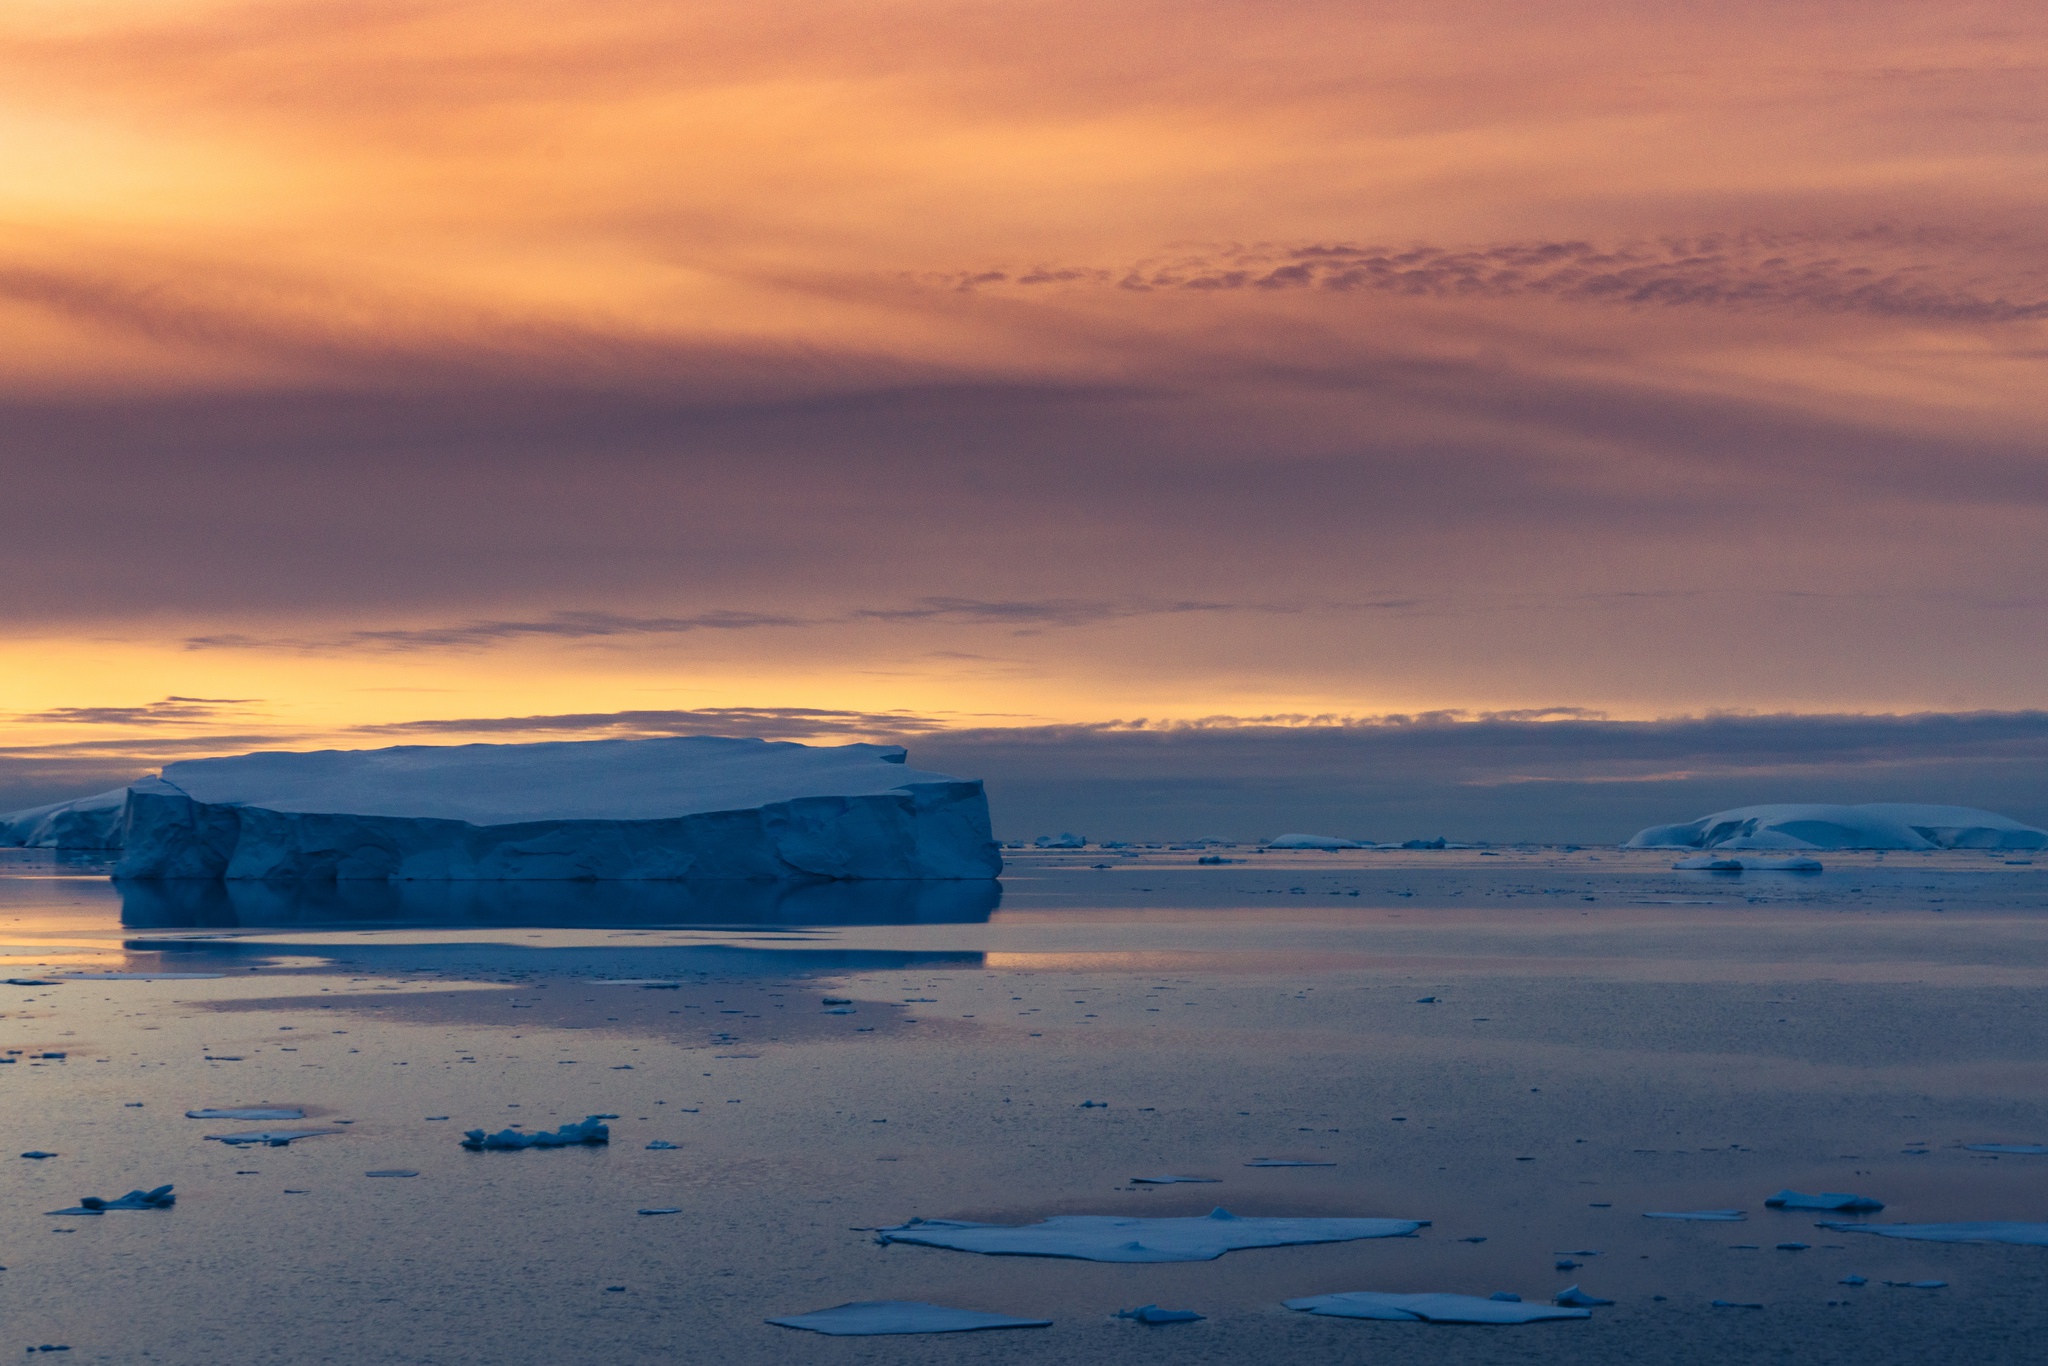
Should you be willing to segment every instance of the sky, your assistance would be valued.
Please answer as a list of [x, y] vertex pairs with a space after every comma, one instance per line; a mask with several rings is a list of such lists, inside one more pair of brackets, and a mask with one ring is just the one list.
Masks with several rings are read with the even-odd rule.
[[[999, 823], [1241, 835], [1295, 822], [1579, 838], [1787, 792], [1965, 800], [2048, 816], [2034, 736], [2048, 700], [2048, 11], [2022, 3], [1158, 2], [650, 4], [643, 0], [14, 0], [0, 20], [0, 803], [56, 799], [196, 752], [708, 730], [827, 740], [891, 738], [990, 778]], [[1779, 740], [1774, 768], [1724, 736], [1742, 717]], [[1427, 734], [1447, 758], [1412, 773], [1388, 737]], [[1991, 751], [1943, 748], [1969, 725]]]

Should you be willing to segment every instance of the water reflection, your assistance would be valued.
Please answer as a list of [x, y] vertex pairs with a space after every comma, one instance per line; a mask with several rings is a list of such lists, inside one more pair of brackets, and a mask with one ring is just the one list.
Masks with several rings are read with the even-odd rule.
[[362, 925], [376, 928], [443, 927], [848, 926], [987, 923], [1000, 903], [1000, 884], [994, 881], [668, 882], [348, 882], [280, 884], [195, 880], [119, 881], [122, 925], [132, 929], [273, 929]]

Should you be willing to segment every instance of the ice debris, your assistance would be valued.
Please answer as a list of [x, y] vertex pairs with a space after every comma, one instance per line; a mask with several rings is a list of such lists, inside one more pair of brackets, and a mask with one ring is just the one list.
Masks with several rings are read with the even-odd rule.
[[649, 1207], [637, 1209], [637, 1214], [643, 1216], [653, 1216], [681, 1214], [681, 1207]]
[[137, 1189], [115, 1199], [104, 1199], [96, 1197], [82, 1197], [77, 1207], [48, 1212], [53, 1215], [68, 1216], [97, 1215], [112, 1211], [168, 1209], [176, 1203], [172, 1185], [167, 1184], [150, 1190]]
[[1553, 1302], [1560, 1306], [1583, 1308], [1611, 1306], [1615, 1301], [1594, 1296], [1583, 1291], [1579, 1285], [1575, 1284], [1553, 1296]]
[[1751, 1302], [1732, 1302], [1720, 1299], [1713, 1299], [1710, 1307], [1729, 1309], [1741, 1309], [1760, 1310], [1764, 1308], [1763, 1304]]
[[1765, 1198], [1766, 1207], [1794, 1210], [1849, 1212], [1875, 1212], [1884, 1209], [1884, 1203], [1871, 1197], [1845, 1193], [1824, 1193], [1809, 1195], [1787, 1189]]
[[1429, 1222], [1381, 1218], [1240, 1218], [1219, 1207], [1206, 1217], [1152, 1218], [1094, 1215], [1055, 1216], [1035, 1224], [1018, 1226], [959, 1221], [914, 1219], [904, 1225], [878, 1230], [878, 1241], [908, 1243], [988, 1254], [1063, 1257], [1114, 1263], [1188, 1262], [1212, 1260], [1232, 1250], [1290, 1245], [1329, 1243], [1411, 1235]]
[[1403, 1294], [1356, 1291], [1312, 1296], [1282, 1301], [1287, 1308], [1324, 1316], [1392, 1321], [1480, 1324], [1515, 1324], [1551, 1320], [1591, 1318], [1589, 1309], [1544, 1305], [1450, 1293]]
[[1851, 1274], [1841, 1279], [1838, 1283], [1846, 1286], [1858, 1287], [1868, 1284], [1868, 1278], [1857, 1274]]
[[269, 1108], [249, 1107], [188, 1110], [185, 1114], [190, 1119], [225, 1120], [294, 1120], [306, 1118], [302, 1108]]
[[1754, 850], [1875, 849], [1926, 850], [1941, 848], [1976, 849], [2040, 849], [2048, 846], [2048, 833], [1992, 812], [1971, 808], [1913, 804], [1874, 803], [1857, 805], [1799, 804], [1758, 805], [1718, 812], [1689, 823], [1649, 827], [1637, 833], [1625, 847]]
[[1702, 1210], [1685, 1212], [1646, 1212], [1643, 1217], [1652, 1219], [1694, 1221], [1733, 1222], [1746, 1220], [1746, 1213], [1741, 1210]]
[[380, 1169], [365, 1172], [365, 1176], [371, 1178], [395, 1178], [400, 1179], [417, 1177], [420, 1173], [416, 1170], [406, 1169]]
[[1200, 1183], [1209, 1184], [1218, 1183], [1220, 1179], [1197, 1176], [1163, 1174], [1150, 1176], [1138, 1176], [1129, 1178], [1132, 1184], [1161, 1185], [1192, 1183]]
[[1051, 1320], [1022, 1318], [916, 1302], [880, 1301], [854, 1302], [811, 1313], [767, 1319], [770, 1324], [838, 1336], [897, 1335], [1050, 1326]]
[[681, 1145], [665, 1140], [654, 1140], [645, 1145], [647, 1150], [676, 1150]]
[[286, 1130], [267, 1130], [219, 1135], [205, 1135], [207, 1141], [219, 1141], [231, 1146], [260, 1145], [284, 1147], [297, 1140], [340, 1132], [332, 1127]]
[[1148, 1325], [1158, 1325], [1202, 1321], [1205, 1316], [1190, 1310], [1178, 1309], [1164, 1309], [1153, 1303], [1134, 1308], [1121, 1310], [1116, 1313], [1116, 1318], [1133, 1320]]
[[509, 1129], [490, 1134], [481, 1129], [467, 1131], [460, 1145], [473, 1151], [565, 1147], [586, 1144], [590, 1145], [609, 1144], [609, 1129], [601, 1120], [609, 1116], [592, 1115], [577, 1123], [565, 1124], [556, 1130], [530, 1133]]
[[1351, 840], [1323, 835], [1299, 833], [1281, 834], [1266, 842], [1266, 848], [1287, 850], [1298, 849], [1331, 850], [1369, 848], [1370, 845]]
[[1883, 1283], [1888, 1287], [1899, 1288], [1930, 1289], [1945, 1288], [1949, 1283], [1938, 1280], [1897, 1281], [1888, 1280]]
[[2048, 1222], [1989, 1221], [1973, 1222], [1917, 1224], [1876, 1224], [1823, 1222], [1815, 1226], [1832, 1231], [1860, 1233], [1898, 1239], [1952, 1243], [1986, 1242], [2048, 1247]]
[[1979, 1143], [1962, 1145], [1966, 1150], [1977, 1152], [2018, 1155], [2039, 1155], [2048, 1154], [2048, 1145], [2031, 1144]]
[[42, 1160], [57, 1157], [59, 1153], [40, 1150], [30, 1150], [20, 1154], [21, 1158], [33, 1160]]

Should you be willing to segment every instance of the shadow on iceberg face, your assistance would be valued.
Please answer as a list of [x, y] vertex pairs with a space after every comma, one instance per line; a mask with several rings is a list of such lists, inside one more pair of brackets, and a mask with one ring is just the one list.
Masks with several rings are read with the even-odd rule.
[[999, 882], [942, 880], [774, 882], [374, 882], [276, 883], [191, 879], [119, 881], [122, 925], [138, 929], [231, 928], [302, 928], [315, 926], [563, 928], [673, 926], [841, 926], [987, 923], [1000, 903]]

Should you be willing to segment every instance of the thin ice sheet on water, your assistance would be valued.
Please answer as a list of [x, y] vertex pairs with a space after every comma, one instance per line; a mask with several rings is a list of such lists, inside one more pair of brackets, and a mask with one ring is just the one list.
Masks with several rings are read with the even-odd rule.
[[281, 1147], [305, 1138], [336, 1133], [341, 1131], [333, 1128], [309, 1128], [305, 1129], [266, 1130], [229, 1134], [205, 1135], [207, 1141], [219, 1141], [232, 1146], [257, 1145]]
[[1839, 1232], [1851, 1232], [1909, 1240], [1954, 1243], [1987, 1242], [2048, 1247], [2048, 1222], [1989, 1221], [1973, 1222], [1914, 1224], [1869, 1224], [1846, 1222], [1822, 1222], [1817, 1227]]
[[1699, 1211], [1669, 1212], [1646, 1212], [1642, 1217], [1665, 1220], [1720, 1222], [1736, 1222], [1746, 1220], [1746, 1213], [1741, 1210], [1703, 1210]]
[[1051, 1320], [1023, 1318], [916, 1302], [880, 1301], [876, 1302], [854, 1302], [811, 1313], [766, 1319], [769, 1324], [839, 1336], [898, 1335], [1050, 1326]]
[[2048, 1145], [2033, 1144], [1975, 1143], [1962, 1145], [1969, 1151], [2000, 1154], [2027, 1155], [2041, 1155], [2048, 1154]]
[[1875, 1212], [1884, 1209], [1883, 1202], [1871, 1197], [1848, 1193], [1831, 1193], [1805, 1194], [1787, 1189], [1765, 1198], [1766, 1207], [1796, 1210], [1855, 1212]]
[[189, 1110], [185, 1113], [187, 1118], [213, 1120], [294, 1120], [306, 1118], [303, 1109], [279, 1107], [245, 1107], [241, 1108], [214, 1108]]
[[1095, 1215], [1056, 1216], [1035, 1224], [1018, 1226], [946, 1220], [913, 1220], [901, 1226], [878, 1230], [878, 1241], [907, 1243], [994, 1255], [1048, 1256], [1121, 1263], [1208, 1261], [1234, 1250], [1291, 1245], [1328, 1243], [1412, 1235], [1429, 1221], [1378, 1218], [1240, 1218], [1219, 1207], [1206, 1217], [1153, 1218]]
[[1590, 1318], [1590, 1309], [1507, 1301], [1453, 1293], [1404, 1294], [1356, 1291], [1305, 1297], [1283, 1301], [1287, 1308], [1324, 1316], [1374, 1320], [1466, 1324], [1517, 1324], [1541, 1321]]
[[113, 1211], [157, 1210], [170, 1208], [176, 1203], [172, 1185], [167, 1184], [150, 1190], [136, 1189], [114, 1199], [84, 1196], [77, 1207], [48, 1212], [53, 1215], [65, 1216], [98, 1215]]

